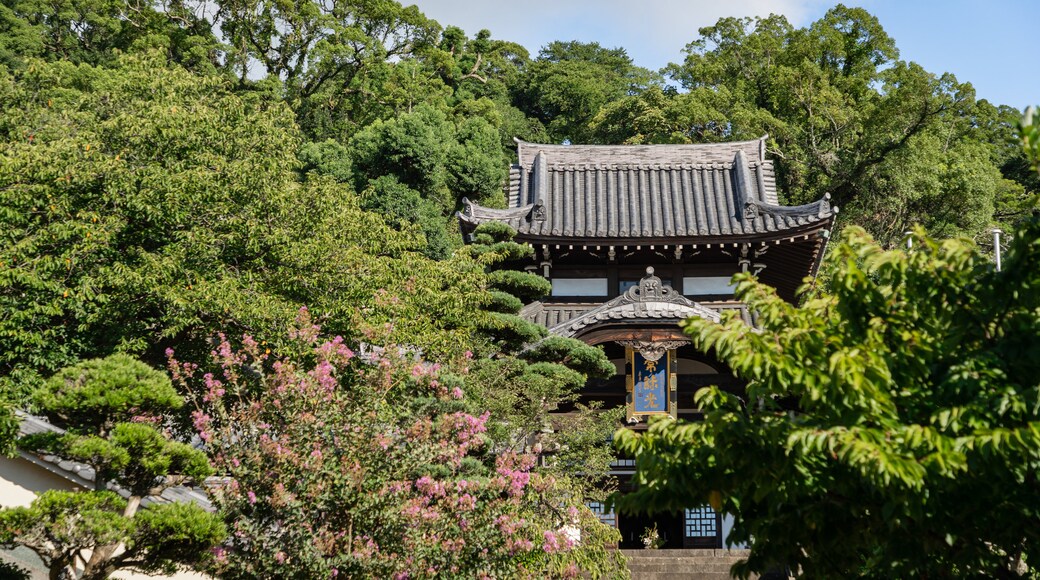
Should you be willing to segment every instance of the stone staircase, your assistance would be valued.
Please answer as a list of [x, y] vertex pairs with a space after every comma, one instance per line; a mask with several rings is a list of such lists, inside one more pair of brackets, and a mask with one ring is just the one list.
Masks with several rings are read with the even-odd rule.
[[622, 550], [623, 554], [627, 557], [632, 580], [727, 580], [731, 578], [729, 572], [732, 565], [749, 554], [748, 550], [709, 549], [662, 549], [658, 550]]

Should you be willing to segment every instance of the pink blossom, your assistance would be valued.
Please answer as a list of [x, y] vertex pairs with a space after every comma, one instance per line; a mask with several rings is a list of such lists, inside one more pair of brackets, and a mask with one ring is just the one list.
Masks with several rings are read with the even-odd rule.
[[254, 505], [257, 501], [257, 497], [255, 493], [251, 490], [247, 492], [247, 498], [249, 503]]
[[460, 388], [456, 386], [451, 392], [452, 397], [455, 399], [462, 399], [463, 397], [463, 392]]
[[314, 351], [322, 360], [326, 360], [333, 363], [343, 365], [355, 356], [354, 352], [344, 344], [344, 340], [342, 336], [336, 336], [330, 341], [326, 341]]
[[443, 497], [447, 494], [443, 483], [434, 480], [428, 476], [423, 475], [416, 482], [416, 489], [428, 497]]
[[545, 553], [554, 553], [560, 550], [560, 547], [557, 536], [551, 531], [546, 531], [543, 533], [544, 541], [542, 548]]
[[212, 418], [207, 414], [200, 410], [196, 410], [191, 413], [193, 420], [193, 424], [200, 437], [203, 441], [207, 442], [211, 439], [211, 435], [208, 430], [208, 429], [212, 422]]
[[321, 390], [327, 395], [331, 395], [335, 390], [337, 383], [334, 373], [334, 366], [327, 360], [322, 360], [307, 374], [316, 380]]
[[458, 508], [462, 510], [469, 511], [475, 509], [476, 505], [476, 498], [468, 493], [464, 493], [463, 495], [459, 496], [457, 500]]
[[284, 563], [286, 558], [286, 554], [282, 551], [279, 551], [275, 553], [274, 558], [279, 564], [283, 564]]
[[208, 403], [217, 400], [225, 394], [225, 390], [221, 381], [214, 378], [213, 373], [206, 373], [203, 377], [206, 392], [203, 397], [203, 401]]

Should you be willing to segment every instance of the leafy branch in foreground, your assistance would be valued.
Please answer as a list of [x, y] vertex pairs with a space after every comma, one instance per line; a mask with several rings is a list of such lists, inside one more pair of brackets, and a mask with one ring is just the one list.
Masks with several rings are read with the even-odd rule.
[[621, 431], [618, 446], [638, 459], [637, 492], [617, 499], [622, 508], [668, 510], [710, 503], [737, 518], [728, 541], [749, 543], [751, 556], [734, 570], [744, 577], [780, 564], [805, 577], [1016, 577], [1040, 554], [1040, 410], [1040, 220], [1033, 218], [1016, 234], [1001, 272], [968, 241], [930, 239], [917, 230], [913, 252], [884, 251], [859, 228], [848, 228], [834, 255], [838, 263], [823, 297], [812, 298], [802, 307], [791, 306], [748, 275], [739, 278], [738, 296], [757, 312], [760, 328], [754, 330], [733, 317], [718, 325], [691, 318], [683, 326], [696, 347], [715, 354], [749, 385], [743, 400], [710, 386], [695, 395], [706, 419], [699, 423], [657, 422], [644, 437]]

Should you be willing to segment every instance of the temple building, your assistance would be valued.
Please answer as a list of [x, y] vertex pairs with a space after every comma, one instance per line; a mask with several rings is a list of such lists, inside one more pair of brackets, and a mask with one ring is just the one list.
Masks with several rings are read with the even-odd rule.
[[[682, 319], [697, 316], [717, 321], [723, 311], [735, 310], [752, 326], [755, 318], [733, 295], [730, 279], [736, 273], [750, 271], [792, 303], [804, 279], [817, 273], [837, 211], [826, 197], [809, 205], [783, 206], [779, 202], [773, 163], [765, 157], [765, 137], [750, 141], [687, 145], [553, 145], [518, 142], [518, 162], [510, 169], [506, 209], [487, 208], [465, 200], [459, 218], [464, 234], [485, 222], [504, 222], [517, 230], [516, 241], [533, 245], [536, 258], [515, 267], [538, 273], [552, 282], [551, 295], [525, 306], [519, 315], [548, 327], [550, 333], [602, 346], [618, 370], [612, 379], [590, 381], [581, 394], [583, 401], [600, 400], [605, 407], [626, 406], [629, 428], [642, 429], [654, 414], [696, 421], [699, 414], [692, 397], [699, 388], [713, 384], [739, 394], [745, 386], [711, 355], [694, 350], [677, 325]], [[624, 548], [642, 547], [639, 536], [655, 522], [667, 548], [721, 548], [729, 523], [707, 506], [675, 514], [646, 518], [601, 513], [601, 517], [620, 528]], [[619, 459], [614, 469], [624, 490], [633, 467], [631, 460]]]

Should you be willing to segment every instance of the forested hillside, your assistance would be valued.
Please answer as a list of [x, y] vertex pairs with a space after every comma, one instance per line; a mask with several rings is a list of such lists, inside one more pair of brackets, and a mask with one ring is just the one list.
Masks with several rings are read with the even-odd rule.
[[[62, 370], [113, 366], [89, 361], [126, 353], [154, 368], [225, 370], [229, 384], [267, 405], [291, 404], [333, 422], [381, 418], [377, 425], [428, 426], [417, 438], [397, 437], [404, 454], [393, 477], [478, 477], [522, 480], [507, 509], [548, 530], [565, 521], [538, 506], [580, 506], [611, 491], [601, 483], [612, 455], [606, 444], [618, 415], [581, 409], [567, 418], [573, 427], [552, 433], [548, 415], [592, 377], [614, 372], [601, 351], [567, 339], [544, 340], [545, 330], [515, 316], [521, 301], [544, 295], [547, 283], [536, 276], [497, 273], [497, 265], [530, 253], [504, 229], [485, 228], [465, 247], [453, 217], [463, 197], [500, 207], [515, 139], [556, 143], [700, 143], [768, 137], [785, 204], [802, 204], [828, 193], [841, 208], [840, 225], [857, 224], [891, 247], [916, 223], [937, 237], [964, 235], [986, 244], [991, 226], [1009, 227], [1035, 208], [1040, 185], [1013, 136], [1021, 110], [976, 99], [969, 81], [900, 60], [897, 44], [867, 11], [839, 5], [808, 27], [796, 28], [783, 18], [725, 19], [699, 32], [673, 64], [658, 72], [636, 66], [623, 48], [559, 39], [533, 54], [515, 42], [437, 22], [392, 0], [252, 1], [0, 0], [0, 389], [5, 410], [17, 404], [47, 414], [38, 398], [47, 378]], [[389, 575], [398, 561], [385, 555], [362, 561], [335, 529], [284, 539], [297, 545], [330, 545], [294, 571], [326, 577], [337, 567]], [[167, 434], [206, 433], [206, 412], [250, 415], [250, 407], [221, 406], [212, 380], [185, 374], [176, 383], [201, 414]], [[453, 469], [429, 472], [431, 450], [459, 441], [437, 439], [439, 421], [469, 421], [469, 435], [486, 443], [483, 454], [451, 456]], [[606, 576], [617, 570], [612, 556], [594, 551], [574, 557], [531, 557], [520, 564], [534, 573], [572, 571], [575, 562]], [[220, 504], [262, 538], [290, 501], [281, 496], [261, 518], [242, 494]], [[229, 575], [288, 573], [276, 539], [262, 558], [225, 561]], [[359, 374], [344, 345], [385, 347], [385, 374]], [[373, 494], [392, 505], [394, 481], [348, 488], [361, 503], [328, 509], [370, 511]], [[303, 399], [267, 398], [264, 388], [292, 383], [276, 368], [299, 369]], [[292, 492], [336, 499], [325, 486], [343, 485], [339, 463], [325, 465], [329, 478]], [[309, 431], [292, 441], [301, 457], [322, 458], [323, 438]], [[323, 406], [321, 372], [350, 394]], [[250, 447], [237, 450], [260, 470], [282, 464]], [[553, 450], [559, 460], [536, 467], [521, 454], [535, 448]], [[386, 433], [365, 433], [354, 438], [358, 453], [382, 457], [371, 444]], [[502, 543], [494, 565], [508, 568], [525, 548]], [[61, 455], [73, 452], [67, 440], [31, 448]], [[581, 523], [592, 537], [607, 533], [585, 512]], [[211, 459], [225, 474], [240, 466], [224, 455]], [[0, 441], [11, 442], [14, 422], [0, 419]], [[509, 534], [492, 512], [481, 525]], [[422, 354], [422, 364], [389, 355], [397, 351]], [[89, 546], [113, 546], [127, 538], [108, 536]], [[76, 424], [57, 411], [49, 418], [67, 428]], [[88, 436], [109, 445], [109, 426]], [[0, 542], [11, 543], [13, 532], [0, 521]], [[350, 406], [352, 401], [371, 401], [371, 414]], [[393, 511], [379, 525], [402, 525]], [[443, 552], [423, 555], [436, 567]], [[472, 532], [459, 523], [458, 542]]]
[[[6, 313], [0, 321], [0, 374], [57, 368], [82, 356], [127, 349], [160, 360], [165, 340], [207, 336], [219, 324], [268, 335], [303, 303], [336, 320], [335, 331], [347, 328], [344, 298], [366, 304], [373, 288], [389, 287], [408, 271], [452, 295], [479, 303], [478, 281], [443, 273], [452, 267], [408, 257], [411, 251], [444, 261], [461, 242], [451, 218], [463, 197], [498, 205], [515, 138], [543, 142], [632, 143], [700, 142], [755, 138], [767, 133], [785, 203], [800, 204], [829, 192], [842, 210], [840, 224], [861, 224], [882, 243], [893, 244], [915, 223], [940, 236], [966, 235], [988, 244], [987, 228], [1010, 225], [1034, 206], [1039, 185], [1012, 136], [1018, 109], [976, 100], [971, 84], [899, 59], [897, 44], [867, 11], [839, 5], [808, 27], [796, 29], [783, 18], [723, 19], [695, 36], [676, 62], [657, 72], [636, 67], [623, 49], [561, 39], [532, 54], [518, 44], [433, 21], [416, 9], [385, 0], [280, 4], [229, 2], [125, 5], [101, 0], [9, 0], [0, 13], [3, 121], [0, 296]], [[464, 327], [473, 321], [442, 308], [425, 308], [431, 327]]]

